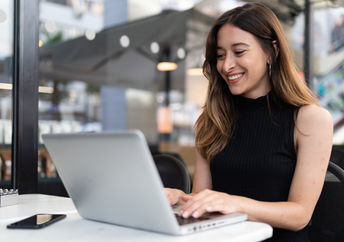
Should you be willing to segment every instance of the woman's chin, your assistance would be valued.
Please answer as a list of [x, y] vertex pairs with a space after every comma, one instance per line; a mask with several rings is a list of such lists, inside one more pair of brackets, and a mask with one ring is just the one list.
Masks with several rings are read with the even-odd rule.
[[242, 90], [237, 88], [233, 88], [229, 87], [229, 89], [232, 95], [242, 95], [243, 93], [243, 91]]

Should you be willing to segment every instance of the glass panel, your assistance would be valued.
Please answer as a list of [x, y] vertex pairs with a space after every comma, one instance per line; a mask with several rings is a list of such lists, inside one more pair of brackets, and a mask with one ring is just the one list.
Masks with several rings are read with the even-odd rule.
[[[102, 130], [100, 119], [100, 85], [90, 83], [72, 74], [75, 70], [70, 73], [60, 75], [51, 71], [56, 67], [55, 58], [57, 57], [59, 61], [64, 61], [71, 60], [73, 54], [83, 50], [77, 47], [84, 48], [77, 43], [70, 45], [70, 50], [68, 40], [85, 40], [88, 42], [92, 42], [96, 36], [97, 32], [102, 30], [103, 26], [103, 9], [104, 4], [102, 0], [86, 1], [65, 1], [41, 0], [39, 4], [40, 11], [39, 22], [39, 52], [40, 64], [39, 97], [39, 138], [38, 183], [38, 189], [39, 193], [62, 195], [67, 195], [57, 175], [56, 169], [50, 156], [44, 147], [41, 135], [45, 133], [59, 133], [87, 131], [97, 131]], [[60, 53], [55, 51], [60, 45], [62, 49]]]
[[[177, 147], [172, 144], [192, 145], [194, 137], [192, 127], [202, 104], [202, 96], [205, 91], [198, 88], [198, 92], [185, 96], [186, 15], [182, 14], [171, 18], [165, 18], [163, 14], [159, 15], [161, 8], [159, 1], [146, 2], [141, 7], [149, 12], [139, 11], [141, 15], [137, 16], [137, 7], [131, 6], [131, 1], [123, 0], [112, 1], [108, 0], [78, 1], [40, 1], [40, 57], [39, 132], [41, 142], [42, 133], [56, 133], [132, 129], [139, 129], [144, 133], [153, 153], [159, 150], [168, 151]], [[204, 23], [191, 22], [194, 32], [190, 36], [191, 40], [200, 47], [192, 49], [194, 63], [192, 67], [199, 67], [202, 49], [209, 26]], [[41, 182], [45, 182], [47, 178], [54, 179], [57, 175], [51, 158], [42, 144], [39, 153], [39, 177]], [[177, 70], [159, 71], [156, 64], [162, 60], [176, 63]], [[166, 30], [165, 25], [161, 25], [160, 21], [165, 21], [169, 26], [172, 20], [176, 26], [160, 36], [161, 30]], [[190, 83], [197, 83], [204, 82], [202, 78], [193, 78]], [[197, 102], [192, 101], [197, 95]], [[191, 102], [185, 103], [186, 97]], [[146, 17], [146, 21], [139, 20]], [[49, 191], [39, 191], [44, 193]]]
[[[319, 96], [319, 101], [322, 106], [329, 110], [332, 115], [334, 123], [334, 133], [333, 144], [338, 145], [344, 145], [344, 64], [344, 6], [336, 8], [331, 8], [315, 11], [314, 16], [315, 41], [315, 71], [316, 77], [314, 81], [314, 89]], [[326, 21], [320, 21], [320, 19], [326, 19]], [[322, 36], [328, 36], [326, 38]]]
[[[200, 3], [198, 11], [182, 12], [162, 11], [165, 7], [184, 10], [192, 6], [185, 6], [184, 1], [170, 0], [163, 1], [155, 0], [149, 1], [111, 0], [40, 0], [40, 33], [39, 50], [40, 66], [39, 123], [39, 134], [52, 133], [130, 129], [140, 129], [144, 133], [153, 152], [162, 151], [179, 153], [186, 162], [191, 172], [194, 159], [194, 137], [193, 126], [204, 103], [208, 83], [201, 71], [206, 37], [215, 17], [219, 16], [224, 11], [241, 4], [241, 1], [219, 1], [219, 7]], [[291, 43], [297, 63], [302, 70], [303, 26], [302, 12], [296, 18], [282, 19], [286, 34]], [[334, 94], [336, 100], [334, 106], [338, 106], [336, 101], [342, 102], [343, 80], [341, 58], [336, 67], [328, 68], [329, 61], [313, 68], [317, 71], [326, 66], [328, 73], [335, 73], [336, 80], [325, 78], [324, 73], [315, 72], [317, 80], [314, 87], [318, 91], [321, 103], [328, 108], [321, 96], [322, 80], [331, 80], [330, 86], [338, 82], [339, 91]], [[57, 176], [52, 160], [42, 144], [39, 156], [39, 177], [42, 181], [47, 178], [51, 179]], [[316, 38], [327, 41], [329, 47], [328, 33], [322, 33]], [[342, 53], [343, 48], [337, 47], [326, 54], [332, 55], [331, 51]], [[336, 8], [336, 16], [340, 16], [344, 8]], [[174, 62], [168, 64], [156, 66], [160, 62]], [[316, 48], [323, 51], [331, 47]], [[160, 68], [177, 68], [167, 71]], [[216, 14], [210, 17], [203, 13]], [[332, 25], [320, 23], [325, 27]], [[343, 110], [338, 108], [342, 116]], [[327, 19], [320, 17], [314, 19]]]
[[12, 70], [13, 42], [13, 0], [4, 0], [0, 2], [0, 26], [1, 30], [0, 41], [0, 188], [9, 188], [11, 181], [11, 168], [12, 164], [11, 157], [12, 129]]
[[[313, 17], [313, 32], [312, 41], [314, 53], [313, 64], [314, 73], [313, 90], [318, 96], [319, 103], [331, 113], [334, 123], [334, 136], [333, 143], [337, 145], [343, 145], [344, 143], [344, 93], [344, 7], [337, 6], [333, 7], [318, 7], [314, 6]], [[304, 25], [304, 15], [301, 13], [296, 19], [295, 23], [292, 30], [292, 42], [297, 60], [302, 60], [303, 37]]]

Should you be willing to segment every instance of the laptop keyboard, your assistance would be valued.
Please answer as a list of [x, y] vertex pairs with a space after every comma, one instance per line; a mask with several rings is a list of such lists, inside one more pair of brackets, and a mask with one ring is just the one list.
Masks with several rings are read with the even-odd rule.
[[179, 224], [179, 225], [183, 225], [193, 223], [202, 221], [210, 219], [211, 218], [207, 217], [193, 218], [194, 217], [185, 218], [177, 214], [175, 214], [177, 220]]

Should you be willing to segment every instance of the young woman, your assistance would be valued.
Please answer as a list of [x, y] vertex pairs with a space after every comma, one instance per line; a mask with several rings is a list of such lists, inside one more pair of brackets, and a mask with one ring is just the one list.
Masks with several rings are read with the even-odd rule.
[[249, 220], [265, 222], [274, 227], [273, 241], [308, 241], [307, 227], [322, 189], [331, 151], [333, 126], [330, 114], [318, 105], [304, 81], [301, 80], [294, 64], [280, 23], [272, 11], [263, 5], [252, 3], [228, 11], [217, 19], [208, 36], [206, 47], [206, 59], [203, 66], [203, 71], [209, 82], [206, 104], [195, 126], [196, 136], [196, 160], [192, 194], [187, 194], [175, 189], [165, 189], [171, 205], [179, 202], [183, 203], [181, 213], [183, 217], [199, 217], [206, 212], [220, 212], [226, 214], [233, 212], [242, 212], [248, 214]]

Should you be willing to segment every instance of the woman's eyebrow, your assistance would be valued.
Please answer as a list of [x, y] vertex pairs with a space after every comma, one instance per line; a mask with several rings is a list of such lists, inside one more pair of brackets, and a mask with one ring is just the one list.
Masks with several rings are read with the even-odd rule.
[[243, 46], [241, 45], [248, 47], [249, 47], [249, 44], [243, 42], [240, 42], [232, 44], [232, 47]]
[[[239, 43], [235, 43], [230, 46], [235, 47], [239, 47], [237, 46], [241, 47], [239, 46], [249, 47], [250, 45], [246, 43], [242, 42], [237, 42]], [[216, 50], [223, 50], [224, 48], [220, 46], [218, 46], [217, 45]]]

